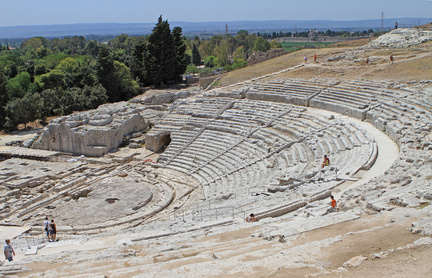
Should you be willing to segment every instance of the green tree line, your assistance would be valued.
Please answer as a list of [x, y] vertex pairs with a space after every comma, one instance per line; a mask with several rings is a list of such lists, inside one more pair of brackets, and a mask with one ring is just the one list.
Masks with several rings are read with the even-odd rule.
[[[214, 68], [212, 67], [223, 68], [226, 70], [232, 70], [244, 67], [247, 65], [247, 60], [252, 53], [260, 51], [264, 52], [272, 48], [280, 48], [282, 47], [280, 43], [276, 41], [270, 41], [254, 34], [250, 34], [245, 30], [239, 30], [235, 36], [231, 35], [224, 36], [222, 35], [215, 35], [209, 40], [202, 40], [197, 36], [186, 41], [187, 46], [192, 59], [192, 63], [196, 66], [203, 64], [208, 68]], [[188, 67], [188, 71], [196, 72], [198, 70], [192, 66]]]
[[205, 64], [207, 72], [221, 67], [229, 71], [246, 66], [246, 60], [255, 51], [265, 51], [275, 47], [282, 47], [276, 42], [270, 42], [254, 34], [250, 35], [244, 30], [238, 32], [236, 36], [227, 36], [217, 35], [208, 40], [202, 40], [198, 37], [186, 39], [180, 27], [171, 28], [167, 20], [163, 20], [161, 15], [150, 36], [131, 36], [123, 34], [103, 43], [80, 36], [49, 39], [42, 37], [36, 37], [23, 41], [19, 47], [12, 49], [7, 45], [0, 46], [0, 129], [15, 129], [18, 125], [32, 122], [38, 119], [44, 121], [49, 117], [69, 114], [75, 111], [93, 109], [104, 103], [127, 100], [137, 95], [140, 87], [153, 86], [159, 87], [169, 83], [179, 82], [181, 73], [197, 71], [196, 66]]
[[[153, 85], [160, 86], [171, 81], [178, 81], [180, 74], [185, 72], [188, 60], [185, 52], [186, 48], [181, 28], [177, 27], [171, 31], [168, 22], [160, 18], [151, 35], [135, 37], [124, 35], [117, 36], [105, 44], [79, 36], [48, 40], [42, 37], [31, 38], [23, 42], [19, 48], [11, 49], [7, 46], [0, 46], [0, 129], [14, 129], [19, 125], [31, 122], [37, 119], [44, 120], [48, 117], [69, 114], [75, 111], [93, 109], [104, 103], [127, 100], [138, 94], [139, 87]], [[137, 57], [144, 57], [139, 62]]]

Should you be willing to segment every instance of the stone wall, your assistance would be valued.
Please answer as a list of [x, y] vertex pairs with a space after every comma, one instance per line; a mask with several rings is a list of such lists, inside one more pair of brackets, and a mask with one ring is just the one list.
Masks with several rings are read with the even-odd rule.
[[172, 103], [176, 100], [182, 98], [186, 98], [190, 96], [190, 92], [188, 91], [167, 91], [163, 93], [156, 94], [142, 98], [136, 98], [130, 101], [133, 103], [138, 103], [156, 105], [171, 103]]
[[277, 48], [275, 49], [271, 49], [266, 52], [255, 52], [251, 55], [247, 61], [248, 63], [248, 65], [252, 65], [258, 63], [277, 57], [282, 55], [285, 54], [285, 50], [282, 48]]

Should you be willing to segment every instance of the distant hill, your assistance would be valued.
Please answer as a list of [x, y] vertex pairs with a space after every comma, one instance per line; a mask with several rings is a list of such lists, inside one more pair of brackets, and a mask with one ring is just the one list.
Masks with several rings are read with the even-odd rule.
[[[218, 22], [189, 22], [175, 21], [169, 22], [172, 27], [179, 26], [183, 28], [184, 34], [221, 33], [225, 33], [225, 25], [228, 25], [229, 33], [235, 33], [239, 30], [243, 29], [247, 30], [251, 33], [259, 32], [288, 31], [293, 31], [297, 29], [298, 31], [314, 29], [321, 30], [361, 30], [370, 29], [379, 30], [381, 26], [381, 19], [373, 20], [345, 21], [317, 20], [283, 20], [261, 21], [240, 21]], [[5, 39], [28, 38], [37, 36], [50, 37], [59, 37], [79, 35], [118, 35], [123, 33], [133, 35], [138, 35], [149, 34], [155, 25], [155, 23], [129, 23], [125, 24], [115, 23], [94, 23], [92, 24], [47, 25], [23, 26], [0, 27], [0, 39]], [[399, 22], [399, 27], [411, 27], [420, 24], [425, 24], [432, 21], [432, 18], [394, 18], [394, 19], [384, 19], [384, 29], [393, 28], [395, 21]]]

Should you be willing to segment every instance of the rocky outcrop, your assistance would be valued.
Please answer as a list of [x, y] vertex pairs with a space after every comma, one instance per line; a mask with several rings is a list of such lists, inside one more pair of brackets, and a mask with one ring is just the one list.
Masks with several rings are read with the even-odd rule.
[[418, 45], [425, 42], [432, 40], [432, 31], [422, 31], [415, 29], [398, 29], [390, 32], [381, 36], [375, 40], [368, 44], [368, 47], [380, 47], [399, 48], [403, 48]]
[[97, 156], [102, 156], [113, 148], [117, 148], [122, 142], [124, 136], [144, 130], [148, 127], [148, 121], [138, 113], [145, 108], [131, 105], [125, 102], [115, 104], [103, 105], [97, 109], [85, 112], [75, 113], [71, 115], [55, 119], [50, 122], [35, 141], [31, 148], [60, 151], [71, 153], [76, 155]]

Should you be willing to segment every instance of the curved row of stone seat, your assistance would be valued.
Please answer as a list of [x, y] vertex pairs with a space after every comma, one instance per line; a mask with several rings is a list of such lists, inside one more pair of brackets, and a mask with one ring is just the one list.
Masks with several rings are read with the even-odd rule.
[[[416, 93], [416, 88], [408, 88], [397, 85], [391, 82], [350, 81], [341, 81], [330, 86], [327, 84], [322, 85], [322, 91], [311, 99], [310, 104], [313, 107], [329, 110], [373, 122], [379, 128], [384, 131], [386, 122], [398, 120], [400, 125], [407, 126], [407, 122], [412, 121], [418, 121], [419, 117], [427, 121], [431, 120], [426, 111], [429, 104], [427, 102], [418, 103], [418, 96], [422, 97], [422, 94]], [[258, 84], [254, 84], [253, 88], [257, 88]], [[315, 89], [317, 85], [310, 86]], [[288, 89], [285, 94], [290, 94]], [[298, 88], [304, 88], [303, 84]], [[396, 140], [392, 134], [392, 139]], [[403, 118], [406, 118], [405, 124]], [[292, 82], [290, 80], [285, 82]], [[284, 81], [277, 81], [281, 83]]]
[[[212, 145], [212, 150], [210, 150], [210, 152], [212, 151], [217, 154], [216, 155], [210, 161], [215, 159], [226, 151], [222, 150], [214, 152], [214, 149], [215, 145]], [[253, 137], [259, 137], [263, 138], [264, 136], [257, 134], [256, 135], [254, 133]], [[248, 153], [243, 157], [247, 157], [249, 158], [251, 157], [250, 153]], [[260, 151], [258, 150], [256, 147], [254, 152], [251, 152], [255, 154]], [[273, 138], [278, 136], [267, 135], [268, 138]], [[262, 148], [265, 147], [266, 144], [257, 144], [262, 146]], [[198, 146], [201, 146], [198, 139], [197, 141], [196, 139]], [[235, 157], [239, 157], [240, 155], [238, 152]], [[286, 139], [282, 137], [281, 140], [281, 141], [286, 140]], [[238, 165], [242, 164], [241, 161], [239, 162], [237, 162]], [[226, 162], [224, 163], [232, 164], [232, 162]], [[215, 136], [214, 138], [219, 138], [219, 136]], [[254, 149], [253, 145], [249, 145], [252, 146], [251, 149]], [[235, 142], [237, 140], [231, 140]], [[261, 152], [265, 153], [264, 150]], [[221, 134], [219, 134], [223, 136], [225, 135]], [[228, 151], [230, 150], [232, 149], [228, 149]]]
[[[182, 168], [182, 172], [196, 172], [203, 177], [199, 180], [204, 184], [208, 184], [220, 179], [224, 175], [228, 175], [261, 160], [263, 156], [267, 155], [267, 149], [259, 146], [259, 144], [255, 143], [244, 142], [231, 148], [228, 150], [220, 149], [219, 151], [215, 151], [218, 145], [214, 139], [212, 144], [208, 144], [208, 149], [205, 144], [201, 144], [200, 140], [196, 140], [196, 144], [192, 144], [183, 152], [181, 156], [171, 162], [167, 167], [175, 166], [177, 169]], [[200, 161], [194, 160], [193, 157], [200, 157], [208, 160], [204, 164]], [[190, 171], [195, 162], [195, 166], [194, 171]]]
[[[269, 182], [275, 175], [271, 175], [270, 171], [250, 171], [248, 167], [266, 160], [269, 150], [272, 151], [272, 146], [276, 141], [280, 146], [284, 142], [292, 141], [293, 137], [276, 132], [269, 128], [259, 128], [251, 137], [256, 143], [248, 145], [245, 139], [243, 143], [238, 135], [238, 131], [250, 127], [245, 119], [240, 120], [244, 124], [238, 124], [236, 120], [231, 121], [228, 116], [222, 120], [215, 119], [209, 122], [209, 127], [214, 127], [220, 125], [233, 127], [237, 128], [235, 132], [216, 131], [207, 129], [186, 148], [181, 155], [172, 161], [167, 167], [171, 168], [187, 173], [191, 173], [204, 185], [215, 185], [216, 187], [227, 188], [227, 183], [231, 182], [226, 177], [231, 175], [235, 182], [253, 181], [257, 184], [264, 184]], [[315, 148], [315, 151], [303, 144], [294, 144], [290, 158], [280, 159], [280, 157], [276, 156], [281, 168], [289, 167], [298, 163], [312, 161], [316, 166], [317, 161], [321, 160], [323, 154], [336, 152], [336, 144], [333, 148], [326, 137], [318, 143], [319, 148]], [[354, 141], [347, 136], [346, 141], [342, 141], [337, 144], [344, 145], [339, 151], [345, 151], [353, 148], [353, 145], [361, 145], [360, 141]], [[248, 103], [248, 105], [257, 105], [254, 102], [242, 100], [236, 102], [234, 108], [239, 109], [239, 106]], [[334, 130], [330, 129], [326, 131], [330, 134], [344, 134], [339, 130]], [[280, 107], [276, 106], [278, 112], [286, 110], [285, 103]], [[252, 172], [260, 175], [245, 178], [244, 176], [248, 176], [248, 172]], [[277, 123], [280, 125], [279, 121], [290, 113], [278, 118], [273, 124]], [[316, 127], [321, 126], [324, 120], [319, 120]], [[314, 117], [308, 116], [307, 120], [313, 122]], [[366, 137], [361, 137], [361, 133], [357, 131], [364, 142]], [[240, 111], [236, 111], [237, 116], [241, 114]], [[235, 166], [231, 169], [225, 165]], [[345, 133], [348, 133], [352, 131], [347, 129]], [[261, 157], [256, 154], [261, 152]], [[240, 140], [241, 144], [236, 145]], [[267, 170], [270, 167], [264, 166]], [[266, 117], [266, 122], [270, 119]], [[243, 159], [247, 157], [247, 162]]]

